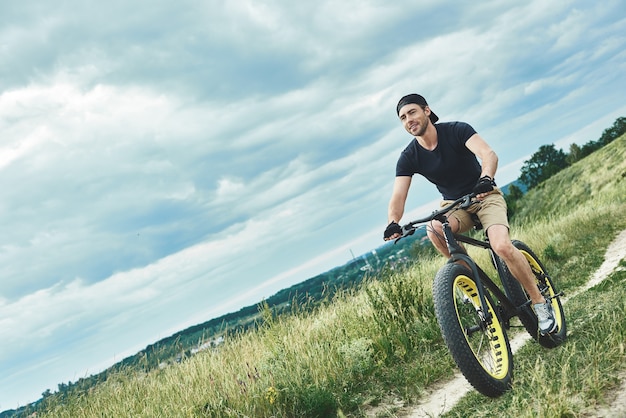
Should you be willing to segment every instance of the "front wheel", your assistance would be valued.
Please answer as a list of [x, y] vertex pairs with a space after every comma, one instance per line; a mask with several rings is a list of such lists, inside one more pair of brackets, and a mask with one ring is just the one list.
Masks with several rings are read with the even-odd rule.
[[487, 322], [480, 301], [476, 281], [468, 269], [455, 263], [449, 263], [444, 265], [436, 275], [433, 286], [433, 293], [435, 312], [444, 340], [455, 362], [469, 383], [479, 392], [490, 397], [498, 397], [511, 388], [513, 365], [513, 359], [509, 342], [506, 332], [491, 298], [486, 294], [487, 307], [491, 321]]
[[520, 284], [505, 266], [505, 273], [503, 279], [503, 284], [508, 291], [511, 301], [518, 306], [523, 306], [519, 315], [520, 320], [529, 334], [544, 347], [549, 348], [554, 348], [560, 345], [566, 340], [567, 330], [565, 314], [558, 293], [559, 293], [543, 264], [534, 252], [524, 243], [514, 239], [512, 243], [524, 256], [528, 262], [535, 277], [538, 286], [545, 298], [551, 302], [558, 328], [556, 332], [548, 335], [541, 335], [538, 330], [538, 323], [536, 315], [530, 306], [528, 295]]

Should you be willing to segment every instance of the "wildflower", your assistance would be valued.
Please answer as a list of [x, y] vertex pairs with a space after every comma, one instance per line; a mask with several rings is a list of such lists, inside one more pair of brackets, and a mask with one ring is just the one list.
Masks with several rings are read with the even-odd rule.
[[274, 387], [270, 386], [266, 391], [265, 397], [271, 406], [272, 405], [276, 402], [278, 394], [277, 390]]

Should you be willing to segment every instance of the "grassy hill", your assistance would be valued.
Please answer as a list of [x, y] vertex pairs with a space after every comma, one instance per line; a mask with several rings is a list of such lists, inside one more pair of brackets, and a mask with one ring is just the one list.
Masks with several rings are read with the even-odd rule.
[[[404, 405], [416, 403], [430, 384], [450, 377], [456, 369], [443, 343], [433, 312], [431, 290], [432, 278], [445, 260], [431, 255], [398, 270], [383, 269], [356, 287], [340, 290], [323, 302], [295, 307], [291, 315], [277, 316], [269, 307], [260, 313], [252, 331], [229, 334], [223, 343], [167, 367], [141, 371], [134, 368], [121, 368], [108, 375], [105, 381], [89, 389], [48, 396], [41, 403], [37, 416], [66, 417], [116, 416], [123, 417], [304, 417], [361, 416], [379, 406], [378, 416], [396, 416]], [[626, 370], [624, 346], [626, 339], [626, 278], [619, 271], [602, 287], [589, 290], [588, 297], [574, 299], [565, 307], [571, 335], [567, 344], [552, 351], [532, 343], [516, 354], [514, 390], [493, 401], [472, 393], [450, 416], [572, 416], [606, 399], [606, 391], [616, 383], [617, 372]], [[626, 225], [626, 136], [618, 139], [532, 189], [522, 199], [512, 225], [512, 236], [527, 242], [544, 261], [559, 287], [566, 292], [580, 287], [601, 264], [606, 247]]]
[[[369, 253], [360, 256], [347, 263], [280, 291], [258, 304], [246, 306], [235, 312], [228, 313], [177, 332], [150, 345], [134, 355], [127, 357], [100, 373], [83, 378], [69, 384], [61, 383], [55, 396], [63, 397], [65, 392], [85, 392], [121, 371], [133, 370], [147, 372], [181, 361], [200, 350], [215, 347], [230, 336], [253, 330], [263, 321], [260, 309], [265, 309], [273, 315], [288, 314], [294, 309], [311, 310], [333, 298], [336, 293], [359, 285], [365, 277], [375, 275], [388, 268], [402, 264], [414, 259], [417, 255], [412, 247], [425, 239], [425, 231], [417, 231], [414, 235], [395, 244], [391, 243], [383, 245], [376, 249], [376, 255]], [[19, 411], [11, 410], [0, 413], [0, 418], [5, 418], [23, 415], [37, 406], [38, 402], [28, 407], [23, 408]], [[53, 395], [49, 390], [44, 397]]]

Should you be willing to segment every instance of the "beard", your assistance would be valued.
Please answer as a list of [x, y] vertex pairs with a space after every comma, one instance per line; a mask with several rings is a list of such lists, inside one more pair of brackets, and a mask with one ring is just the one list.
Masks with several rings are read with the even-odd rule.
[[411, 129], [409, 132], [410, 134], [417, 137], [419, 136], [423, 136], [427, 129], [429, 121], [426, 117], [424, 121], [420, 121], [417, 131], [413, 132]]

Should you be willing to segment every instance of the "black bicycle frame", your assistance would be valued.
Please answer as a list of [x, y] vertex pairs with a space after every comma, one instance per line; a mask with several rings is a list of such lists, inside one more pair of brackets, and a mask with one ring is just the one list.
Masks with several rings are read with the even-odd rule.
[[[500, 303], [500, 307], [504, 315], [503, 320], [508, 328], [509, 320], [519, 314], [520, 308], [514, 305], [509, 298], [483, 270], [469, 256], [459, 243], [461, 242], [488, 250], [492, 259], [494, 265], [500, 278], [506, 274], [500, 258], [496, 256], [487, 238], [484, 241], [475, 239], [465, 235], [453, 233], [446, 215], [442, 215], [435, 218], [442, 223], [444, 236], [451, 257], [448, 262], [464, 261], [471, 269], [475, 278], [477, 278], [476, 283], [482, 310], [485, 316], [485, 320], [487, 324], [491, 323], [492, 319], [488, 309], [485, 297], [485, 287], [490, 290], [492, 294]], [[494, 305], [494, 309], [499, 308]]]

